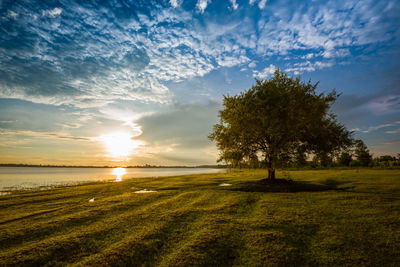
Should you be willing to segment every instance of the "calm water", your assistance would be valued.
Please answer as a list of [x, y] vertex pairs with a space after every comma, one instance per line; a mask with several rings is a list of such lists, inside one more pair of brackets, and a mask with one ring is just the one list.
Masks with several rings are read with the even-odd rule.
[[49, 186], [67, 184], [72, 184], [84, 182], [99, 181], [120, 181], [131, 178], [147, 177], [168, 176], [203, 173], [212, 173], [225, 172], [225, 169], [195, 168], [63, 168], [41, 167], [0, 167], [0, 192], [3, 192], [15, 189], [28, 188], [33, 188], [43, 186]]

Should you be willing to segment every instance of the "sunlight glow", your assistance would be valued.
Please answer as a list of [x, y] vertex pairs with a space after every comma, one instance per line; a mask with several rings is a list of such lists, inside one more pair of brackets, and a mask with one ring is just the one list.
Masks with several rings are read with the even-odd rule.
[[125, 173], [126, 175], [126, 169], [124, 168], [114, 168], [112, 174], [115, 175], [116, 175], [116, 180], [114, 181], [118, 182], [122, 181], [122, 177]]
[[111, 156], [115, 158], [127, 157], [131, 154], [133, 150], [139, 147], [140, 143], [139, 141], [132, 140], [132, 136], [126, 133], [120, 132], [116, 132], [111, 134], [101, 136], [101, 139], [110, 155]]

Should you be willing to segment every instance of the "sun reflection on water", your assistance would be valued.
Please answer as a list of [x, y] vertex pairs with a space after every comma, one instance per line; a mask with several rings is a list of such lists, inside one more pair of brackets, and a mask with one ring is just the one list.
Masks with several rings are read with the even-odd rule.
[[115, 175], [116, 175], [116, 180], [114, 181], [118, 182], [122, 181], [122, 178], [125, 173], [126, 175], [126, 169], [124, 168], [114, 168], [112, 174]]

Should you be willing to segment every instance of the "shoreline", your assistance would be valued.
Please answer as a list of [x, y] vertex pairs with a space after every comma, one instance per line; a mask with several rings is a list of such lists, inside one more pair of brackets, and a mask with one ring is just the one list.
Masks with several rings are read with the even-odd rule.
[[206, 165], [184, 166], [168, 166], [156, 165], [124, 166], [117, 165], [115, 166], [94, 166], [62, 165], [46, 165], [24, 164], [0, 164], [0, 167], [33, 167], [54, 168], [227, 168], [227, 166], [225, 165]]

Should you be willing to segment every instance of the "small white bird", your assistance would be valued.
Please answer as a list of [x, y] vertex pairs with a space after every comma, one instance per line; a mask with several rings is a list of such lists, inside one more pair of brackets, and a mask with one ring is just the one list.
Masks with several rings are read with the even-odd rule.
[[88, 201], [90, 202], [94, 202], [94, 198], [93, 198]]

